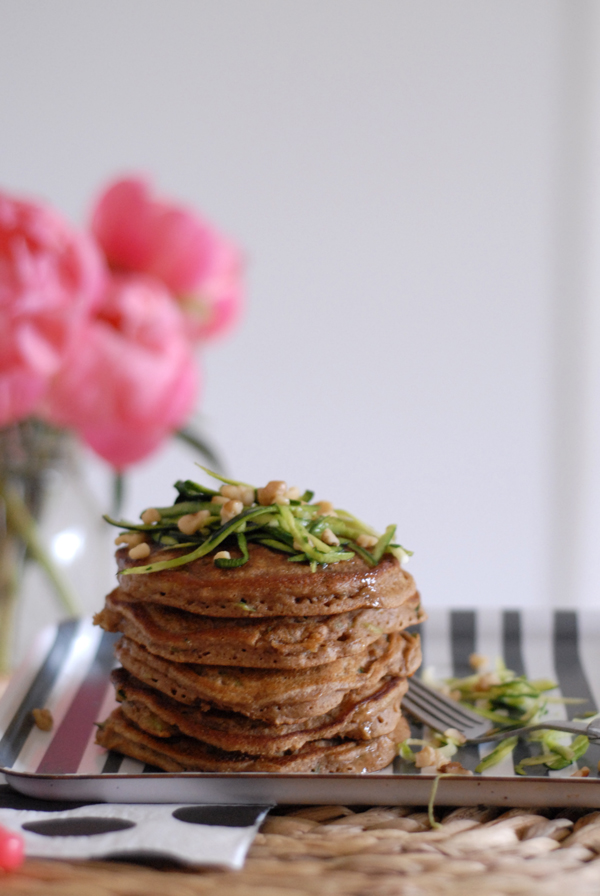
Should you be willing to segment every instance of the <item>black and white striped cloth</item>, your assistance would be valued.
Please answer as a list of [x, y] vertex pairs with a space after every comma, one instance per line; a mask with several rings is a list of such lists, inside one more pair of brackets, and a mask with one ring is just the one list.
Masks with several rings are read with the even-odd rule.
[[[557, 682], [558, 690], [552, 692], [547, 719], [570, 719], [581, 713], [596, 711], [600, 703], [600, 654], [598, 650], [600, 615], [591, 612], [566, 610], [552, 611], [542, 609], [512, 610], [471, 610], [433, 611], [422, 632], [424, 660], [422, 668], [430, 668], [437, 678], [471, 675], [473, 671], [469, 663], [470, 654], [476, 653], [488, 657], [493, 667], [496, 658], [502, 658], [508, 668], [531, 679], [549, 679]], [[514, 767], [522, 758], [540, 752], [535, 746], [519, 743], [512, 756], [482, 774], [491, 776], [514, 775]], [[466, 768], [474, 769], [482, 757], [494, 749], [494, 744], [462, 747], [458, 757]], [[579, 764], [589, 766], [592, 775], [597, 776], [600, 747], [591, 744], [585, 757]], [[527, 773], [532, 776], [570, 776], [575, 769], [574, 765], [553, 773], [543, 766], [528, 767]], [[561, 697], [578, 699], [578, 703], [559, 702]]]
[[[24, 774], [47, 775], [136, 775], [159, 770], [98, 747], [94, 742], [96, 724], [107, 717], [116, 704], [109, 676], [112, 667], [115, 636], [104, 632], [87, 620], [70, 620], [41, 634], [25, 664], [14, 676], [0, 706], [0, 768]], [[571, 718], [579, 713], [595, 711], [600, 704], [600, 656], [597, 648], [600, 616], [590, 612], [528, 610], [433, 610], [422, 628], [424, 667], [432, 668], [437, 678], [470, 674], [469, 657], [473, 652], [485, 655], [492, 661], [501, 656], [509, 668], [530, 678], [549, 678], [559, 683], [558, 695], [586, 701], [578, 704], [555, 702], [550, 705], [551, 717]], [[48, 707], [55, 721], [52, 732], [44, 732], [35, 727], [30, 711], [37, 707]], [[472, 769], [493, 746], [464, 747], [456, 758]], [[586, 764], [597, 777], [600, 747], [593, 744], [580, 764]], [[491, 775], [515, 775], [512, 756], [487, 772]], [[571, 775], [574, 767], [550, 773], [543, 766], [530, 769], [530, 775]], [[521, 743], [515, 753], [515, 763], [536, 748]], [[414, 773], [414, 768], [399, 760], [392, 771], [398, 774]]]

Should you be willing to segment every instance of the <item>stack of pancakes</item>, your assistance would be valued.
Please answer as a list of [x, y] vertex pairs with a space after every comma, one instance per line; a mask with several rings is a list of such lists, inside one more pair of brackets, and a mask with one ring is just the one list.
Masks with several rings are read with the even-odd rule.
[[[306, 563], [289, 563], [285, 555], [252, 543], [249, 562], [237, 569], [218, 569], [210, 555], [181, 566], [147, 574], [119, 575], [120, 585], [109, 596], [95, 621], [108, 631], [123, 633], [115, 649], [122, 667], [112, 673], [120, 705], [99, 729], [97, 743], [168, 771], [359, 772], [383, 769], [396, 755], [398, 744], [408, 736], [408, 727], [401, 713], [401, 699], [421, 660], [419, 637], [404, 630], [424, 619], [414, 581], [391, 554], [385, 554], [377, 566], [369, 567], [360, 557], [311, 570]], [[116, 552], [120, 570], [150, 562], [131, 560], [125, 547]], [[160, 550], [161, 561], [178, 554]]]

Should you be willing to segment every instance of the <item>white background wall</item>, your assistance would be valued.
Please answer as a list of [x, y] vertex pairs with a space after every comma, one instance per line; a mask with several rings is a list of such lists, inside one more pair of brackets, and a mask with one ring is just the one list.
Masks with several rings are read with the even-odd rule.
[[[231, 474], [258, 484], [279, 476], [348, 508], [381, 527], [395, 520], [401, 541], [416, 552], [412, 567], [428, 605], [592, 603], [597, 593], [595, 545], [600, 538], [598, 503], [587, 501], [598, 478], [596, 439], [598, 397], [594, 319], [595, 204], [585, 205], [595, 174], [594, 49], [598, 28], [592, 0], [226, 0], [0, 0], [0, 181], [6, 189], [47, 198], [80, 222], [94, 191], [115, 173], [142, 170], [153, 175], [160, 189], [202, 209], [245, 248], [249, 267], [246, 315], [234, 335], [205, 351], [201, 414], [205, 430], [222, 451]], [[194, 475], [190, 454], [172, 446], [134, 470], [126, 512], [170, 500], [173, 480]], [[100, 494], [107, 484], [107, 469], [91, 460], [88, 469]], [[83, 596], [85, 607], [98, 606], [104, 586], [93, 581]]]

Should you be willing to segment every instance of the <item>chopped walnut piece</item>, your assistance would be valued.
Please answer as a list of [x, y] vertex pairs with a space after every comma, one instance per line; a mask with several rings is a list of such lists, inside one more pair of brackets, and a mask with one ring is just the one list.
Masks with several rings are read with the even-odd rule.
[[53, 718], [50, 710], [43, 708], [35, 708], [32, 710], [32, 714], [36, 727], [43, 731], [48, 731], [52, 730], [53, 724]]
[[469, 657], [469, 664], [473, 670], [478, 672], [485, 668], [489, 663], [488, 657], [484, 655], [476, 653], [471, 653]]
[[320, 515], [325, 516], [337, 516], [335, 511], [334, 506], [330, 501], [322, 500], [317, 503], [319, 510]]
[[463, 767], [461, 763], [457, 761], [450, 761], [445, 764], [439, 767], [440, 771], [445, 774], [462, 775], [472, 775], [473, 772]]
[[336, 546], [340, 544], [339, 540], [330, 528], [326, 527], [321, 535], [321, 540], [329, 546]]
[[501, 680], [499, 676], [496, 672], [487, 672], [480, 675], [477, 681], [477, 689], [483, 691], [489, 690], [492, 687], [501, 684]]
[[443, 732], [446, 737], [454, 741], [459, 744], [463, 744], [466, 742], [466, 738], [464, 734], [460, 732], [455, 728], [448, 728]]
[[237, 486], [226, 484], [220, 488], [220, 495], [230, 500], [240, 501], [245, 506], [250, 506], [253, 504], [255, 495], [253, 487]]
[[211, 513], [207, 510], [201, 510], [192, 514], [187, 514], [180, 517], [177, 523], [178, 528], [183, 534], [190, 535], [194, 534], [200, 529], [205, 526], [206, 522], [210, 519]]
[[224, 525], [229, 522], [235, 517], [242, 513], [244, 506], [241, 500], [229, 500], [227, 503], [221, 506], [220, 516], [221, 522]]
[[285, 481], [273, 480], [268, 483], [264, 488], [258, 488], [256, 491], [258, 504], [265, 506], [277, 503], [289, 503], [289, 498], [286, 497], [287, 489], [287, 485]]
[[217, 552], [214, 556], [213, 560], [223, 559], [227, 559], [227, 560], [231, 559], [231, 555], [229, 551], [225, 550], [224, 550]]
[[140, 559], [144, 559], [149, 556], [151, 552], [150, 546], [146, 541], [133, 547], [129, 550], [128, 555], [131, 559], [137, 560]]
[[417, 768], [435, 767], [438, 768], [442, 765], [447, 764], [448, 760], [446, 756], [434, 747], [429, 745], [424, 745], [420, 751], [415, 754], [415, 764]]
[[146, 540], [146, 535], [141, 532], [131, 532], [129, 533], [122, 533], [115, 538], [114, 543], [118, 546], [122, 544], [126, 545], [130, 548], [134, 547], [142, 543]]

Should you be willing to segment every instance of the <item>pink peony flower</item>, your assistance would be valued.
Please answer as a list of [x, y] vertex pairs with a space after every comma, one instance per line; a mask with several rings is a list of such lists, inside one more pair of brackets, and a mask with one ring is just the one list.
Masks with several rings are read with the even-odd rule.
[[51, 385], [45, 409], [45, 416], [56, 424], [74, 428], [88, 445], [119, 470], [152, 452], [159, 444], [185, 421], [193, 408], [196, 394], [197, 373], [190, 345], [184, 331], [185, 322], [178, 308], [162, 285], [148, 277], [132, 275], [115, 275], [110, 282], [102, 304], [93, 318], [89, 320], [80, 340], [72, 348], [64, 364]]
[[188, 320], [188, 334], [193, 339], [204, 339], [222, 332], [235, 320], [241, 305], [241, 259], [237, 248], [193, 212], [176, 204], [154, 199], [146, 182], [138, 177], [115, 181], [102, 195], [93, 210], [91, 229], [106, 255], [109, 264], [114, 271], [144, 273], [158, 278], [177, 297]]
[[57, 213], [47, 206], [21, 200], [0, 192], [0, 427], [14, 422], [33, 412], [44, 393], [49, 379], [59, 367], [79, 333], [87, 315], [99, 298], [105, 274], [99, 253], [89, 238], [71, 229]]

